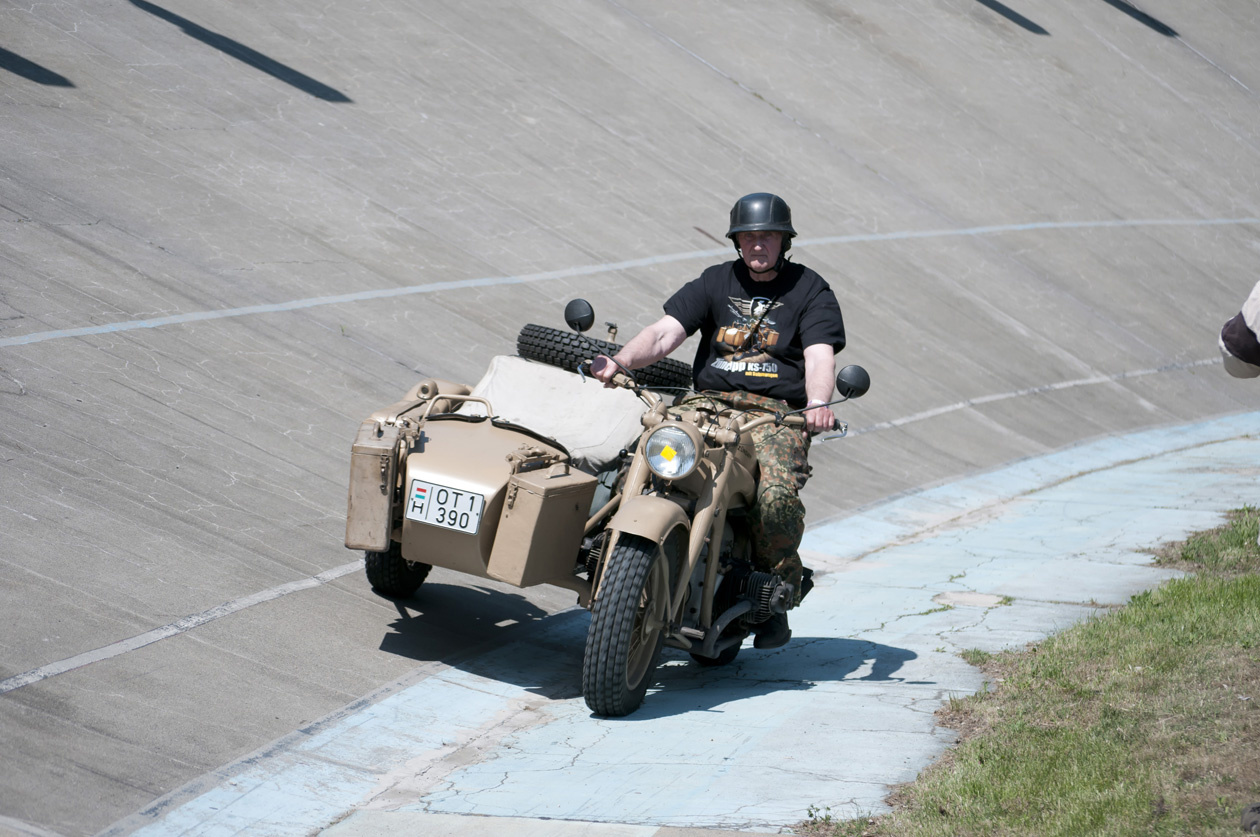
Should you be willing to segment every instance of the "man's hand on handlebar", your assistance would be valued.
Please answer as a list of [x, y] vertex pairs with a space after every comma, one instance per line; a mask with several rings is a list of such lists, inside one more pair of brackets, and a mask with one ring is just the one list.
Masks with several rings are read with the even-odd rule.
[[608, 356], [602, 354], [595, 357], [590, 364], [590, 372], [592, 376], [603, 383], [606, 388], [614, 388], [613, 378], [618, 372], [622, 371], [618, 364]]
[[836, 425], [836, 418], [829, 406], [818, 406], [805, 412], [804, 416], [807, 430], [812, 434], [832, 431]]

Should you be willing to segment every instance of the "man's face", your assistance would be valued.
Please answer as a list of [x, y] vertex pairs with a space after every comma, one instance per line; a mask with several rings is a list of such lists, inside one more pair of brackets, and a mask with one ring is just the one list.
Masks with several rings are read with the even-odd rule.
[[736, 233], [736, 239], [745, 262], [754, 274], [771, 269], [777, 264], [781, 250], [783, 233], [778, 231], [747, 231]]

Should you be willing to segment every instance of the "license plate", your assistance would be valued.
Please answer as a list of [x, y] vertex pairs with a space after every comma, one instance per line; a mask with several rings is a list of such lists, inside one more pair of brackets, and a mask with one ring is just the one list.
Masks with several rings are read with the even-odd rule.
[[414, 521], [476, 535], [479, 528], [484, 506], [484, 495], [428, 482], [420, 479], [412, 479], [405, 516]]

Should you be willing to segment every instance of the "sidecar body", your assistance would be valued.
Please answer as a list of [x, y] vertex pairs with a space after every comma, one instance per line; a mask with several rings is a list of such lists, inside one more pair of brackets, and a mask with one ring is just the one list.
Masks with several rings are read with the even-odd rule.
[[589, 583], [578, 575], [580, 549], [602, 472], [618, 466], [623, 451], [633, 447], [642, 429], [643, 401], [624, 389], [606, 389], [598, 381], [546, 364], [520, 358], [496, 356], [482, 380], [472, 388], [443, 381], [422, 381], [401, 401], [363, 421], [353, 446], [345, 546], [381, 554], [393, 551], [406, 562], [442, 567], [523, 587], [547, 582], [589, 594]]

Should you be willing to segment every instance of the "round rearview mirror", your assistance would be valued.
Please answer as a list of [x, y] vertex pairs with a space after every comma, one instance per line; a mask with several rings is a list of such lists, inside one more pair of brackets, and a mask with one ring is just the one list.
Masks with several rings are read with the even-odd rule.
[[848, 365], [841, 369], [836, 378], [837, 391], [846, 399], [862, 397], [870, 388], [870, 376], [863, 367], [856, 365]]
[[595, 316], [592, 306], [586, 300], [579, 298], [571, 301], [567, 304], [564, 313], [564, 317], [568, 325], [574, 330], [580, 333], [590, 329], [594, 322]]

